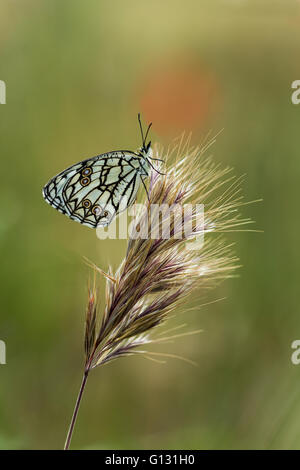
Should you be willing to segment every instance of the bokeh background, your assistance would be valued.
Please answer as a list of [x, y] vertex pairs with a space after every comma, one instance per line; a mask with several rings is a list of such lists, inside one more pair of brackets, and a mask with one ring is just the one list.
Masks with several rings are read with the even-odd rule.
[[247, 174], [243, 192], [247, 200], [263, 198], [263, 202], [248, 206], [243, 213], [256, 221], [255, 227], [265, 233], [236, 233], [230, 235], [241, 261], [240, 277], [228, 280], [208, 296], [203, 302], [226, 299], [200, 308], [179, 317], [171, 326], [187, 321], [191, 329], [204, 328], [204, 333], [152, 349], [181, 355], [198, 362], [198, 368], [172, 358], [163, 366], [139, 357], [124, 358], [90, 374], [71, 448], [145, 449], [149, 448], [224, 449], [241, 448], [300, 448], [300, 368], [290, 362], [292, 340], [300, 339], [299, 280], [300, 267], [299, 250], [299, 143], [300, 106], [291, 103], [291, 82], [300, 78], [300, 2], [295, 0], [174, 0], [158, 1], [0, 0], [0, 77], [7, 85], [7, 104], [0, 107], [1, 196], [0, 201], [1, 291], [0, 338], [7, 344], [7, 365], [0, 365], [0, 447], [4, 449], [50, 449], [62, 447], [81, 378], [83, 362], [83, 326], [89, 270], [81, 260], [84, 255], [106, 269], [108, 265], [117, 266], [125, 252], [126, 241], [98, 241], [94, 231], [68, 220], [43, 202], [40, 188], [57, 172], [84, 158], [117, 148], [136, 148], [140, 143], [136, 117], [139, 110], [145, 121], [153, 120], [152, 139], [167, 144], [184, 130], [193, 132], [192, 142], [196, 143], [211, 129], [214, 134], [224, 128], [213, 148], [215, 159], [222, 164], [234, 166], [236, 174]]

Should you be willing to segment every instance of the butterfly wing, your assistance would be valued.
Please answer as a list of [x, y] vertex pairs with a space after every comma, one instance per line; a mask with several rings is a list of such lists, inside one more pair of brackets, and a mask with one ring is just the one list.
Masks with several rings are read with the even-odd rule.
[[141, 160], [134, 153], [125, 151], [116, 151], [94, 157], [74, 165], [52, 178], [43, 189], [43, 194], [46, 201], [52, 206], [72, 219], [90, 227], [104, 226], [109, 224], [115, 216], [124, 210], [134, 202], [142, 177], [147, 175], [141, 164]]

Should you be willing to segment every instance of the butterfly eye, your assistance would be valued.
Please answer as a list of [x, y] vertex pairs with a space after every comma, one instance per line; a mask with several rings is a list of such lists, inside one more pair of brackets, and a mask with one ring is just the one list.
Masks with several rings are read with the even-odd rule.
[[85, 168], [82, 172], [83, 177], [84, 176], [88, 176], [92, 173], [92, 169], [89, 167]]
[[95, 205], [92, 210], [93, 214], [97, 216], [98, 215], [101, 213], [101, 209], [99, 205]]
[[82, 204], [84, 204], [82, 205], [86, 208], [89, 208], [91, 205], [91, 201], [87, 199], [85, 199]]
[[89, 177], [85, 177], [81, 179], [80, 182], [82, 186], [86, 186], [90, 183], [90, 179]]

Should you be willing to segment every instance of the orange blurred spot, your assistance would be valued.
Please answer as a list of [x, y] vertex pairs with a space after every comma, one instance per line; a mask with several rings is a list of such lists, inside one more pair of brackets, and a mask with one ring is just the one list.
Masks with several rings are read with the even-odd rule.
[[145, 122], [154, 121], [156, 132], [169, 135], [176, 134], [185, 130], [188, 131], [201, 128], [213, 113], [216, 109], [218, 102], [218, 92], [216, 82], [212, 73], [198, 65], [176, 62], [176, 64], [163, 65], [159, 64], [153, 65], [150, 72], [147, 74], [140, 98], [141, 109]]

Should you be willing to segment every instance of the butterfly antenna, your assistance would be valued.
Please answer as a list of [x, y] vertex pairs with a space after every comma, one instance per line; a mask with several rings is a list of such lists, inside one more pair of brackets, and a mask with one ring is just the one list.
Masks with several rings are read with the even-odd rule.
[[146, 139], [147, 141], [148, 134], [152, 125], [152, 123], [150, 123], [147, 129], [145, 136], [144, 137], [143, 129], [141, 121], [140, 113], [138, 113], [138, 120], [142, 137], [143, 148], [147, 147], [146, 146]]
[[152, 125], [152, 122], [151, 122], [148, 127], [146, 133], [145, 138], [145, 142], [146, 144], [147, 137], [150, 129]]
[[142, 124], [141, 122], [140, 113], [138, 113], [138, 120], [140, 128], [142, 138], [143, 146], [144, 148], [145, 146], [145, 140], [143, 132]]

